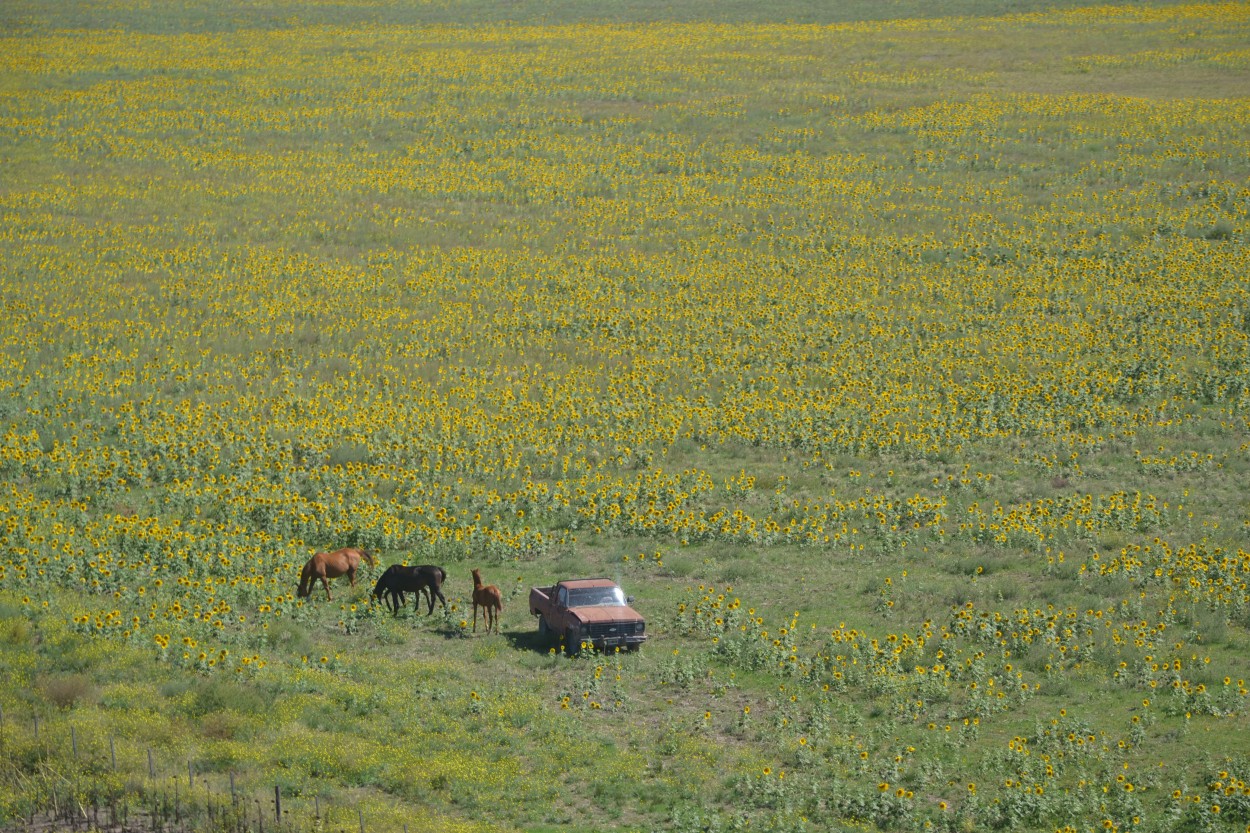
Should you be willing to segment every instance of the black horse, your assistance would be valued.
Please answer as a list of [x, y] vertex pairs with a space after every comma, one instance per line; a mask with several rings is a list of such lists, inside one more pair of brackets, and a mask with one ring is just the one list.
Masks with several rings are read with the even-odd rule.
[[447, 575], [441, 567], [430, 565], [411, 566], [393, 565], [386, 569], [378, 579], [373, 592], [373, 597], [387, 601], [395, 616], [399, 608], [405, 604], [405, 593], [413, 593], [417, 595], [416, 609], [419, 611], [421, 592], [424, 591], [428, 599], [428, 613], [432, 615], [435, 595], [441, 602], [446, 611], [447, 603], [441, 589]]

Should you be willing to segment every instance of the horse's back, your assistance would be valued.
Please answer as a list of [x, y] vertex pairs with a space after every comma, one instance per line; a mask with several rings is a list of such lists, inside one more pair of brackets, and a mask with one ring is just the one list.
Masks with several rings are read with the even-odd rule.
[[480, 605], [502, 609], [502, 594], [498, 587], [494, 585], [484, 585], [475, 589], [473, 593], [473, 599], [475, 603]]
[[432, 565], [407, 566], [399, 565], [392, 565], [386, 572], [391, 575], [391, 582], [406, 589], [416, 589], [429, 586], [440, 587], [445, 577], [445, 571], [440, 567]]

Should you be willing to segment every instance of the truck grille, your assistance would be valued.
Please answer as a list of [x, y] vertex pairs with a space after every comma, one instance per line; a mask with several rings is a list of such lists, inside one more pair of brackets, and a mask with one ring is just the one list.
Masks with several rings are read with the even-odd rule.
[[599, 623], [588, 625], [582, 639], [593, 640], [600, 640], [619, 639], [627, 637], [641, 636], [641, 632], [637, 632], [635, 622], [627, 623]]

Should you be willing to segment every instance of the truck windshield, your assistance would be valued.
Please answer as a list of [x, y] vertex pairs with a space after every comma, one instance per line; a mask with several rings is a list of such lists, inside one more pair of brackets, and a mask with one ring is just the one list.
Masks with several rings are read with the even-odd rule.
[[626, 604], [623, 592], [619, 587], [595, 587], [570, 589], [568, 607], [576, 607], [615, 605], [622, 605]]

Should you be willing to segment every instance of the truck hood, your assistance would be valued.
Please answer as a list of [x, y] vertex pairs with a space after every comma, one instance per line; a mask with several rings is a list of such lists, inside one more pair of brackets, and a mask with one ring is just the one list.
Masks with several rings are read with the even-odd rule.
[[570, 611], [584, 623], [593, 624], [617, 622], [635, 622], [640, 621], [644, 618], [629, 606], [591, 606], [570, 608]]

